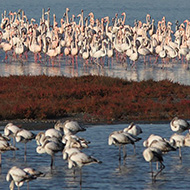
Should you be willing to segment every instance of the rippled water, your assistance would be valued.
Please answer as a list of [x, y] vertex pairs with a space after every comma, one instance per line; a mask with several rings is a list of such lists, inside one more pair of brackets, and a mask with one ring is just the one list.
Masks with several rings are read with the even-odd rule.
[[[4, 10], [8, 11], [16, 11], [21, 8], [24, 10], [29, 19], [35, 18], [38, 23], [41, 16], [42, 8], [46, 9], [50, 6], [51, 20], [53, 15], [55, 12], [58, 23], [65, 12], [66, 7], [70, 8], [69, 16], [73, 15], [71, 14], [78, 15], [83, 8], [85, 18], [91, 11], [94, 12], [95, 18], [101, 18], [107, 16], [113, 18], [116, 12], [121, 16], [122, 11], [125, 11], [127, 15], [127, 24], [133, 25], [135, 18], [144, 22], [147, 12], [154, 18], [156, 23], [164, 16], [166, 17], [166, 21], [170, 21], [174, 24], [176, 19], [181, 23], [186, 19], [189, 19], [189, 13], [190, 1], [183, 0], [179, 1], [175, 0], [167, 0], [169, 1], [161, 0], [141, 0], [143, 1], [135, 0], [132, 1], [128, 0], [104, 0], [106, 1], [98, 0], [94, 1], [90, 0], [73, 0], [69, 1], [61, 0], [48, 0], [44, 1], [34, 0], [33, 1], [27, 0], [10, 0], [1, 2], [0, 13], [3, 13]], [[84, 63], [80, 58], [78, 67], [66, 64], [66, 60], [64, 56], [53, 65], [50, 65], [48, 60], [44, 59], [42, 63], [34, 63], [33, 57], [31, 54], [28, 61], [24, 61], [14, 60], [10, 63], [4, 63], [3, 61], [5, 54], [0, 50], [0, 76], [21, 75], [39, 75], [44, 74], [50, 76], [67, 76], [69, 77], [85, 75], [101, 75], [124, 78], [129, 80], [138, 81], [150, 79], [153, 79], [157, 81], [166, 79], [188, 85], [190, 85], [190, 72], [188, 64], [183, 64], [179, 61], [173, 60], [168, 63], [163, 65], [161, 61], [156, 64], [151, 64], [143, 65], [143, 59], [139, 59], [137, 63], [136, 68], [132, 68], [129, 62], [123, 64], [119, 63], [114, 59], [111, 64], [109, 60], [105, 60], [104, 68], [101, 68], [96, 64], [91, 65], [87, 68], [82, 66]], [[174, 25], [173, 26], [172, 25], [174, 31]]]
[[[92, 127], [88, 127], [86, 131], [78, 134], [78, 135], [91, 141], [90, 147], [82, 151], [97, 158], [103, 162], [102, 164], [94, 164], [83, 167], [83, 174], [82, 189], [89, 189], [87, 190], [97, 189], [101, 190], [106, 189], [112, 190], [135, 189], [157, 189], [161, 190], [172, 189], [188, 189], [190, 184], [189, 177], [190, 179], [190, 151], [187, 147], [182, 149], [182, 155], [183, 159], [182, 162], [179, 161], [178, 152], [171, 152], [164, 156], [164, 163], [166, 167], [158, 177], [155, 183], [152, 182], [151, 177], [149, 164], [144, 159], [142, 155], [144, 148], [142, 143], [151, 133], [156, 134], [169, 139], [173, 133], [170, 129], [169, 124], [139, 124], [144, 132], [139, 136], [143, 139], [136, 143], [136, 154], [134, 155], [132, 145], [127, 145], [127, 154], [126, 165], [119, 167], [118, 154], [118, 148], [114, 146], [108, 146], [108, 136], [113, 131], [122, 129], [127, 126], [122, 124], [123, 125], [96, 125]], [[16, 158], [13, 158], [13, 152], [7, 152], [2, 155], [2, 168], [0, 178], [0, 189], [8, 189], [9, 185], [9, 182], [5, 181], [5, 176], [10, 168], [15, 165], [21, 168], [28, 167], [32, 167], [45, 173], [45, 177], [42, 177], [30, 182], [30, 190], [35, 189], [47, 189], [51, 190], [60, 189], [79, 189], [79, 174], [77, 171], [74, 179], [72, 169], [68, 169], [66, 161], [63, 160], [61, 153], [58, 153], [55, 158], [55, 166], [52, 172], [50, 172], [50, 156], [45, 154], [40, 155], [36, 153], [36, 142], [33, 140], [27, 144], [28, 149], [27, 156], [27, 161], [25, 164], [23, 152], [24, 144], [18, 143], [15, 145], [20, 148], [16, 153]], [[26, 183], [20, 189], [26, 189]], [[32, 131], [37, 134], [40, 131]], [[154, 169], [156, 168], [154, 163]]]

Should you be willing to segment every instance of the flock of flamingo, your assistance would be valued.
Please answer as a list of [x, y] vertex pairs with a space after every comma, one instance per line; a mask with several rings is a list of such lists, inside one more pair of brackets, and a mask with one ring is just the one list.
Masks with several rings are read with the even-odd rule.
[[146, 22], [144, 23], [135, 19], [134, 26], [126, 25], [126, 14], [124, 11], [120, 16], [116, 13], [114, 18], [105, 17], [100, 19], [95, 18], [95, 15], [91, 11], [86, 18], [82, 9], [78, 16], [73, 15], [69, 17], [69, 8], [67, 8], [59, 23], [53, 13], [53, 23], [50, 22], [50, 8], [46, 11], [42, 8], [42, 15], [38, 24], [34, 18], [29, 19], [25, 14], [23, 10], [18, 10], [18, 12], [9, 12], [7, 16], [6, 10], [2, 15], [0, 37], [1, 40], [0, 45], [1, 49], [5, 52], [5, 59], [8, 59], [8, 53], [16, 57], [18, 56], [28, 58], [28, 53], [31, 52], [34, 56], [35, 61], [41, 61], [42, 55], [49, 57], [52, 62], [58, 57], [63, 55], [66, 57], [72, 58], [72, 62], [77, 64], [77, 58], [80, 57], [84, 61], [87, 65], [90, 59], [102, 67], [103, 61], [99, 61], [105, 56], [111, 59], [115, 54], [117, 59], [128, 60], [134, 65], [140, 56], [144, 56], [144, 62], [147, 62], [146, 57], [150, 58], [154, 55], [156, 63], [160, 57], [163, 61], [167, 58], [170, 59], [178, 58], [183, 61], [184, 57], [188, 63], [190, 57], [190, 53], [189, 49], [190, 45], [190, 21], [186, 20], [180, 24], [177, 20], [175, 24], [175, 31], [172, 30], [172, 23], [168, 21], [167, 23], [165, 16], [156, 24], [149, 14], [146, 15]]
[[[56, 153], [61, 152], [64, 160], [66, 160], [68, 164], [68, 168], [73, 168], [73, 175], [75, 175], [75, 169], [79, 167], [80, 173], [80, 187], [82, 187], [82, 167], [94, 163], [103, 163], [94, 157], [82, 152], [82, 149], [90, 147], [89, 146], [90, 141], [76, 135], [79, 132], [86, 131], [86, 128], [82, 127], [79, 123], [73, 120], [65, 120], [67, 121], [58, 120], [54, 127], [50, 128], [45, 131], [41, 131], [37, 134], [35, 134], [30, 131], [17, 126], [12, 123], [8, 123], [4, 128], [4, 134], [0, 134], [0, 159], [2, 153], [10, 150], [15, 151], [19, 150], [15, 145], [15, 141], [25, 143], [24, 159], [26, 162], [26, 144], [31, 140], [35, 139], [37, 145], [36, 152], [39, 154], [47, 154], [51, 156], [51, 161], [50, 168], [53, 169], [54, 163], [54, 157]], [[186, 135], [182, 135], [183, 132], [190, 129], [190, 124], [185, 120], [176, 117], [170, 122], [171, 130], [175, 132], [170, 138], [169, 140], [158, 135], [152, 134], [143, 142], [143, 146], [146, 148], [142, 153], [145, 160], [150, 163], [152, 178], [154, 182], [159, 173], [160, 174], [165, 167], [163, 160], [164, 155], [171, 151], [175, 151], [179, 148], [179, 159], [182, 160], [181, 147], [190, 147], [190, 135], [189, 131]], [[112, 132], [108, 138], [108, 145], [114, 145], [119, 147], [119, 164], [121, 164], [121, 149], [123, 146], [123, 164], [125, 165], [127, 154], [124, 146], [131, 143], [134, 147], [134, 154], [135, 152], [135, 143], [143, 138], [137, 136], [143, 132], [140, 126], [132, 122], [128, 127], [121, 130]], [[43, 177], [45, 173], [29, 167], [23, 169], [13, 166], [8, 172], [5, 179], [10, 182], [10, 190], [14, 190], [14, 185], [18, 186], [18, 190], [26, 181], [29, 190], [29, 181], [33, 180], [40, 176]], [[152, 162], [157, 162], [157, 169], [154, 173], [152, 166]], [[9, 136], [13, 138], [13, 145], [11, 145]], [[158, 167], [160, 162], [160, 168]]]

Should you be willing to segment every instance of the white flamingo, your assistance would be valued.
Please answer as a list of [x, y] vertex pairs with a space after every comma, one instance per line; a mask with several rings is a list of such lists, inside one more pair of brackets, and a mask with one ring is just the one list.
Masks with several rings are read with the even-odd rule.
[[80, 188], [82, 185], [82, 167], [86, 165], [88, 165], [94, 163], [100, 163], [98, 164], [102, 163], [102, 162], [91, 156], [84, 154], [86, 153], [78, 152], [74, 152], [73, 155], [72, 153], [68, 159], [68, 168], [77, 167], [80, 169]]
[[46, 153], [50, 155], [51, 157], [51, 162], [50, 166], [52, 170], [53, 169], [54, 161], [54, 155], [59, 152], [62, 151], [63, 151], [64, 147], [64, 145], [61, 141], [57, 139], [57, 142], [54, 138], [53, 142], [51, 139], [47, 139], [43, 144], [44, 145], [40, 145], [36, 148], [36, 152], [40, 154], [42, 154]]
[[136, 142], [140, 140], [142, 138], [138, 138], [126, 132], [120, 131], [116, 131], [112, 132], [109, 136], [108, 141], [108, 145], [113, 145], [111, 144], [118, 146], [119, 146], [119, 164], [121, 160], [121, 148], [123, 145], [123, 156], [124, 162], [127, 156], [125, 148], [126, 143], [127, 144], [133, 144], [134, 146], [135, 142]]
[[154, 140], [159, 141], [159, 140], [163, 141], [164, 140], [161, 136], [152, 134], [143, 142], [143, 146], [145, 147], [149, 147], [150, 145]]
[[64, 132], [65, 135], [69, 134], [73, 135], [79, 132], [86, 131], [86, 129], [84, 127], [80, 126], [78, 122], [77, 121], [67, 120], [64, 122], [60, 120], [58, 120], [54, 127], [56, 129]]
[[2, 164], [2, 157], [1, 159], [2, 155], [1, 154], [7, 151], [14, 151], [19, 149], [17, 148], [16, 147], [11, 145], [6, 139], [7, 138], [5, 138], [1, 136], [0, 137], [0, 168]]
[[185, 136], [180, 134], [174, 133], [170, 138], [170, 143], [175, 147], [179, 149], [179, 157], [181, 161], [182, 159], [182, 155], [181, 148], [185, 146]]
[[[152, 176], [152, 180], [155, 180], [158, 174], [161, 173], [161, 172], [165, 167], [163, 163], [163, 160], [162, 153], [159, 149], [151, 147], [146, 148], [143, 152], [143, 156], [146, 161], [150, 163], [150, 165]], [[159, 162], [161, 165], [160, 170], [154, 175], [153, 176], [152, 162]]]
[[127, 128], [122, 129], [124, 130], [122, 131], [127, 132], [135, 136], [137, 136], [143, 132], [140, 126], [136, 124], [133, 122], [131, 123], [130, 124]]
[[24, 159], [26, 162], [26, 155], [27, 149], [26, 144], [33, 139], [35, 139], [35, 137], [36, 135], [30, 131], [23, 129], [21, 129], [17, 131], [15, 135], [16, 142], [21, 142], [25, 144], [24, 155]]
[[28, 167], [26, 168], [22, 169], [32, 177], [30, 178], [25, 180], [27, 183], [27, 190], [29, 190], [29, 181], [30, 181], [37, 178], [38, 177], [44, 176], [44, 172], [43, 174], [42, 172], [37, 170], [33, 168]]
[[181, 133], [185, 131], [190, 129], [190, 125], [189, 122], [186, 121], [186, 120], [178, 118], [179, 117], [175, 117], [171, 120], [170, 124], [171, 130], [175, 132]]
[[20, 128], [12, 123], [9, 123], [5, 126], [4, 131], [4, 135], [7, 136], [11, 136], [13, 139], [13, 146], [15, 146], [15, 135], [20, 129]]
[[32, 176], [26, 172], [22, 169], [18, 168], [17, 166], [13, 166], [8, 172], [6, 176], [6, 180], [9, 181], [11, 181], [9, 188], [10, 186], [10, 190], [13, 190], [14, 188], [14, 183], [17, 187], [18, 185], [18, 190], [20, 189], [20, 185], [21, 187], [24, 183], [24, 181], [28, 180], [33, 179], [33, 176]]
[[68, 142], [76, 142], [80, 144], [79, 148], [88, 148], [88, 144], [90, 144], [90, 141], [88, 141], [83, 138], [79, 137], [75, 135], [74, 135], [66, 134], [68, 135], [64, 135], [62, 139], [62, 142], [67, 145]]

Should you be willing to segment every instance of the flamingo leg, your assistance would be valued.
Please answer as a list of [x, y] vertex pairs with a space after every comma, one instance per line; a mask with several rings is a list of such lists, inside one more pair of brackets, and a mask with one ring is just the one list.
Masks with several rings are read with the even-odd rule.
[[[13, 145], [15, 148], [16, 143], [14, 135], [13, 138]], [[13, 157], [15, 157], [15, 149], [13, 152]]]
[[0, 152], [0, 167], [1, 169], [2, 160], [2, 156]]
[[27, 181], [27, 190], [29, 190], [29, 181]]
[[179, 156], [181, 162], [182, 160], [182, 158], [181, 147], [179, 147]]
[[134, 156], [136, 153], [136, 147], [134, 142], [133, 146], [134, 152]]
[[53, 168], [54, 156], [53, 154], [51, 157], [51, 163], [50, 166], [52, 170]]
[[156, 162], [156, 169], [158, 170], [159, 169], [159, 165], [158, 164], [160, 163]]
[[75, 180], [75, 167], [73, 170], [73, 175]]
[[121, 162], [121, 146], [119, 144], [119, 162]]
[[125, 166], [127, 154], [126, 152], [125, 145], [123, 145], [123, 162]]
[[25, 163], [26, 161], [26, 147], [27, 149], [26, 144], [25, 142], [25, 146], [24, 159]]
[[155, 181], [157, 176], [159, 175], [157, 174], [160, 174], [165, 167], [165, 165], [161, 162], [160, 161], [161, 166], [160, 170], [157, 172], [153, 178], [154, 182]]
[[152, 180], [153, 178], [153, 173], [152, 162], [150, 162], [150, 169], [152, 176]]
[[82, 168], [80, 168], [80, 189], [82, 189]]

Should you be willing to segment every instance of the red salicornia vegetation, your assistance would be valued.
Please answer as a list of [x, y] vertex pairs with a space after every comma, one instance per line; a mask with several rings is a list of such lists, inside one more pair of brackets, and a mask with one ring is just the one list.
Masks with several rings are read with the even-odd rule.
[[73, 78], [61, 77], [35, 76], [12, 76], [8, 77], [0, 77], [0, 120], [9, 119], [53, 119], [71, 116], [81, 115], [86, 122], [108, 122], [119, 121], [142, 120], [152, 121], [161, 120], [169, 120], [176, 115], [186, 118], [190, 118], [190, 86], [181, 85], [177, 83], [173, 83], [166, 80], [158, 82], [151, 80], [139, 82], [126, 81], [122, 79], [99, 76], [86, 76]]

